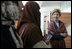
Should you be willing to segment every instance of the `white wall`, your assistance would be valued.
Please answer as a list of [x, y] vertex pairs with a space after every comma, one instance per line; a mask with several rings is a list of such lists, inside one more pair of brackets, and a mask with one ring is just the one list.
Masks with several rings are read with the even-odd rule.
[[68, 35], [71, 36], [71, 24], [66, 27]]
[[64, 1], [66, 2], [62, 2], [60, 8], [61, 8], [61, 12], [66, 12], [71, 13], [71, 1]]

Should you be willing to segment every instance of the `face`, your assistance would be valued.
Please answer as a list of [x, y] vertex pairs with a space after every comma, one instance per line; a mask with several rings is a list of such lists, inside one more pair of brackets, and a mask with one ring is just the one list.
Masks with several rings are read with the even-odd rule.
[[56, 21], [60, 20], [59, 19], [59, 14], [60, 13], [57, 12], [53, 13], [53, 19]]

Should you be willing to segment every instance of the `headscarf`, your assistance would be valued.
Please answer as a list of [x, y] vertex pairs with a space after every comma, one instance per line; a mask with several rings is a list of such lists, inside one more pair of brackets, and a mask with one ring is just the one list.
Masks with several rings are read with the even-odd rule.
[[40, 13], [39, 11], [40, 7], [39, 6], [36, 2], [30, 1], [26, 3], [24, 7], [23, 14], [22, 16], [21, 14], [18, 25], [18, 30], [20, 28], [22, 24], [27, 23], [33, 23], [37, 25], [39, 28], [40, 26]]

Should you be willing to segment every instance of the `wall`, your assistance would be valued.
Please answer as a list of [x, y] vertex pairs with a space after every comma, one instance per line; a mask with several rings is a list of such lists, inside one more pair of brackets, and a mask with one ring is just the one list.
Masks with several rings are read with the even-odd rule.
[[63, 40], [65, 40], [66, 49], [67, 48], [71, 48], [71, 36], [69, 36]]
[[66, 28], [69, 36], [71, 36], [71, 24], [69, 24]]

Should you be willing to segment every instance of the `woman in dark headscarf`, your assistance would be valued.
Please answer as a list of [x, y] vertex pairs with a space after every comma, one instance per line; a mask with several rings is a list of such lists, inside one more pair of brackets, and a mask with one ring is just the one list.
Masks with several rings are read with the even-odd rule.
[[[40, 28], [40, 12], [39, 12], [39, 9], [40, 9], [39, 5], [36, 2], [33, 2], [31, 1], [26, 3], [26, 5], [24, 6], [24, 12], [23, 15], [21, 15], [20, 19], [19, 19], [18, 30], [19, 30], [19, 34], [22, 37], [23, 43], [24, 44], [24, 48], [48, 48], [48, 46], [46, 45], [46, 43], [43, 41], [43, 38], [41, 33], [42, 33]], [[22, 31], [23, 31], [23, 32]], [[23, 33], [23, 34], [22, 34]]]

